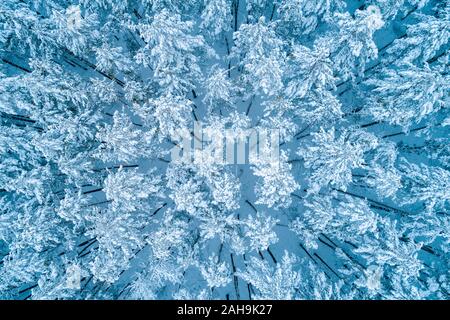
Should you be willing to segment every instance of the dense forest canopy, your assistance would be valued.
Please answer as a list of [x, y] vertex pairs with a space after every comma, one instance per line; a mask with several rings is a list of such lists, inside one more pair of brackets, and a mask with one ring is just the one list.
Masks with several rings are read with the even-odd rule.
[[[449, 72], [450, 0], [1, 0], [0, 9], [0, 299], [449, 299], [450, 291], [450, 77]], [[232, 141], [243, 140], [248, 130], [276, 130], [279, 134], [279, 160], [231, 164], [218, 161], [171, 162], [171, 150], [188, 134], [195, 140], [194, 123], [200, 123], [204, 129], [224, 130]], [[209, 148], [192, 150], [206, 160]]]

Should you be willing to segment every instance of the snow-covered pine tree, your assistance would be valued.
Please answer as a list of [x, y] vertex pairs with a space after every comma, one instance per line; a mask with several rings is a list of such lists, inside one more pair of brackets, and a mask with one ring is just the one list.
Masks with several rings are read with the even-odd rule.
[[[430, 0], [251, 0], [151, 0], [78, 0], [0, 0], [0, 299], [427, 299], [449, 299], [450, 236], [449, 201], [450, 156], [449, 67], [450, 0]], [[174, 150], [187, 155], [192, 161], [173, 161]], [[251, 132], [269, 136], [271, 142], [252, 140]], [[236, 154], [244, 144], [246, 155]]]

